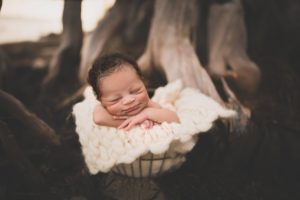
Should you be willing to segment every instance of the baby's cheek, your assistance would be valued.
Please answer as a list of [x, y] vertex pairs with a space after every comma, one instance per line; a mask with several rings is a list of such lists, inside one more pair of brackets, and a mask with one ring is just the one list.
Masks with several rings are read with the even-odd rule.
[[113, 106], [109, 106], [108, 105], [107, 110], [111, 115], [120, 115], [120, 112], [119, 112], [117, 107]]
[[148, 105], [148, 104], [150, 100], [148, 97], [149, 96], [144, 96], [141, 98], [141, 102], [146, 105]]

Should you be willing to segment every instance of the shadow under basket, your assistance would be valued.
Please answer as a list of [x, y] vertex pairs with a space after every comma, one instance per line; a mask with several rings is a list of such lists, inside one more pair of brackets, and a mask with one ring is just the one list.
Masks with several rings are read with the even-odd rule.
[[165, 152], [167, 153], [155, 155], [151, 153], [149, 153], [141, 157], [130, 164], [120, 164], [114, 167], [112, 170], [115, 173], [130, 177], [141, 178], [148, 178], [155, 177], [161, 175], [165, 173], [168, 173], [177, 169], [185, 162], [185, 155], [183, 154], [175, 153], [177, 154], [172, 154], [168, 152]]

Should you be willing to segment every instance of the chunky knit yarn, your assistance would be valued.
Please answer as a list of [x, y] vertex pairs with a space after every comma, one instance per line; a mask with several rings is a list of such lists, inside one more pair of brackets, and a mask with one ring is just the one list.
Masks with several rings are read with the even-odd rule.
[[[149, 130], [141, 126], [136, 126], [127, 132], [112, 127], [100, 126], [93, 123], [93, 111], [95, 106], [99, 103], [93, 93], [92, 88], [88, 86], [85, 90], [84, 95], [84, 100], [74, 105], [73, 110], [73, 114], [75, 118], [76, 129], [79, 139], [86, 164], [91, 174], [95, 174], [99, 172], [108, 172], [117, 166], [130, 164], [142, 157], [153, 155], [152, 158], [162, 155], [166, 158], [175, 158], [166, 166], [158, 165], [159, 169], [166, 170], [183, 163], [185, 159], [183, 155], [192, 150], [197, 140], [198, 135], [209, 130], [213, 126], [213, 122], [219, 118], [229, 118], [235, 116], [235, 111], [227, 109], [223, 107], [213, 99], [203, 94], [198, 90], [190, 88], [183, 88], [180, 79], [157, 89], [154, 94], [152, 100], [158, 103], [163, 107], [167, 108], [176, 112], [180, 120], [180, 124], [176, 123], [169, 123], [165, 122], [161, 124], [155, 125]], [[152, 170], [158, 173], [154, 166]], [[141, 174], [137, 176], [145, 176]]]

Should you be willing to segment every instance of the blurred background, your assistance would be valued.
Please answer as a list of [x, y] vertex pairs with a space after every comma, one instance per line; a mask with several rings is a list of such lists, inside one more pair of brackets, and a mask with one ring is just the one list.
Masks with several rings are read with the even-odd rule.
[[[183, 167], [173, 173], [149, 180], [136, 180], [99, 173], [92, 177], [86, 169], [71, 113], [73, 104], [83, 99], [77, 75], [80, 61], [80, 55], [91, 56], [117, 50], [131, 54], [137, 58], [143, 54], [147, 45], [156, 2], [170, 2], [168, 12], [164, 13], [162, 23], [177, 21], [167, 15], [174, 10], [173, 1], [153, 0], [83, 0], [81, 16], [85, 43], [91, 49], [78, 48], [74, 56], [70, 50], [75, 46], [62, 45], [64, 41], [62, 29], [63, 0], [3, 0], [0, 15], [0, 157], [0, 199], [53, 200], [128, 199], [145, 199], [196, 200], [200, 199], [225, 200], [269, 200], [279, 199], [300, 200], [299, 178], [300, 158], [300, 88], [300, 0], [241, 0], [244, 7], [243, 14], [247, 32], [247, 55], [259, 67], [262, 77], [257, 93], [250, 97], [241, 95], [238, 90], [234, 90], [243, 104], [251, 108], [252, 114], [246, 128], [234, 134], [226, 125], [219, 123], [207, 134], [202, 135], [197, 145], [189, 155]], [[189, 1], [198, 5], [194, 16], [198, 16], [196, 53], [205, 68], [209, 63], [207, 24], [210, 5], [214, 3], [222, 5], [227, 2], [235, 2], [239, 0], [193, 0]], [[44, 86], [44, 79], [57, 64], [63, 76], [58, 77], [57, 85], [47, 92]], [[52, 129], [54, 134], [47, 137], [26, 118], [26, 116], [34, 121], [43, 120], [46, 131]], [[155, 36], [168, 36], [173, 34], [157, 31]], [[25, 120], [16, 113], [25, 112]], [[178, 4], [189, 0], [173, 0]], [[184, 23], [189, 25], [194, 20], [188, 20]], [[135, 198], [131, 198], [134, 192], [139, 195]], [[93, 31], [97, 24], [100, 31]], [[61, 144], [55, 144], [57, 137]], [[64, 58], [60, 62], [54, 63], [60, 58]], [[191, 13], [185, 12], [189, 18]]]
[[[61, 21], [64, 2], [63, 0], [28, 0], [24, 1], [20, 0], [5, 0], [2, 4], [2, 8], [0, 14], [0, 44], [24, 41], [37, 41], [42, 36], [44, 36], [50, 33], [54, 33], [59, 34], [62, 30], [62, 25]], [[94, 29], [97, 23], [104, 15], [106, 10], [112, 6], [115, 0], [84, 0], [82, 3], [82, 15], [81, 13], [83, 28], [84, 32], [88, 32]]]

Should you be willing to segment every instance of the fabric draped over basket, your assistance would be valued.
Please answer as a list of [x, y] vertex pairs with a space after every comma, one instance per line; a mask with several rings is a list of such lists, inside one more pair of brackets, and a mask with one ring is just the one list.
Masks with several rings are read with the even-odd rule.
[[99, 172], [107, 172], [112, 171], [123, 174], [128, 176], [141, 177], [155, 176], [179, 167], [185, 160], [185, 154], [192, 150], [197, 141], [197, 136], [202, 133], [207, 132], [213, 125], [214, 121], [220, 118], [229, 118], [235, 116], [235, 111], [223, 107], [213, 99], [201, 93], [199, 90], [190, 88], [183, 88], [181, 80], [177, 80], [155, 90], [152, 100], [158, 103], [163, 107], [172, 110], [176, 112], [180, 120], [180, 124], [176, 123], [165, 123], [154, 125], [150, 130], [138, 125], [127, 132], [112, 127], [100, 126], [93, 123], [93, 112], [94, 108], [99, 102], [96, 98], [90, 86], [85, 89], [84, 96], [84, 100], [74, 105], [73, 110], [73, 114], [75, 118], [76, 129], [79, 139], [86, 164], [91, 174], [95, 174]]

